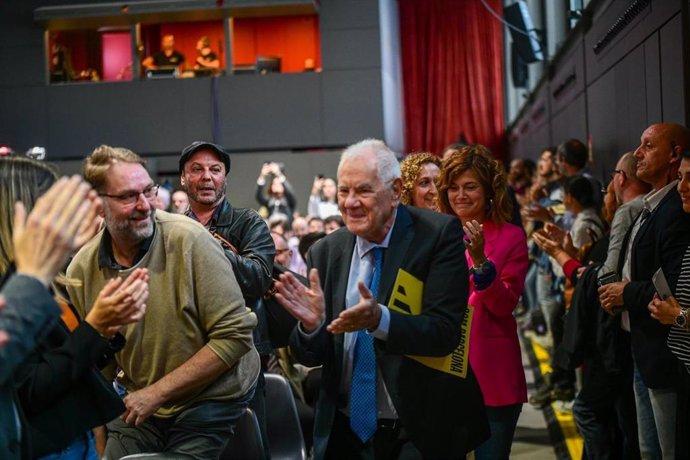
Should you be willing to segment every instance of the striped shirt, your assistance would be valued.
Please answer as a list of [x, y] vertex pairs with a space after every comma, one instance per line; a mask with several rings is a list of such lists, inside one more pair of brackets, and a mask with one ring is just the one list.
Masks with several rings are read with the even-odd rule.
[[[690, 374], [690, 332], [686, 329], [673, 325], [669, 333], [667, 340], [667, 344], [672, 352], [681, 362]], [[690, 307], [690, 245], [684, 256], [681, 269], [676, 288], [676, 298], [681, 306], [685, 308]]]

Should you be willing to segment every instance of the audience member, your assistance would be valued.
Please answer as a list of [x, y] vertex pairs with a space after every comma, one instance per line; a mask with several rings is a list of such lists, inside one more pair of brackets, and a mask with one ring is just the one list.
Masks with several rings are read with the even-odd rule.
[[309, 249], [318, 241], [326, 236], [326, 232], [314, 232], [306, 235], [300, 240], [298, 249], [301, 256], [304, 260], [307, 260], [308, 254]]
[[[203, 226], [189, 218], [156, 210], [152, 205], [157, 189], [139, 156], [130, 150], [105, 146], [97, 147], [84, 161], [84, 176], [104, 199], [105, 228], [79, 251], [70, 264], [66, 275], [82, 281], [81, 286], [68, 286], [70, 297], [80, 314], [87, 315], [99, 292], [111, 278], [125, 276], [139, 268], [149, 268], [149, 295], [146, 321], [130, 325], [122, 330], [127, 342], [115, 358], [119, 368], [118, 381], [126, 390], [124, 415], [108, 424], [108, 438], [104, 455], [111, 459], [142, 452], [163, 452], [200, 459], [217, 458], [228, 439], [238, 418], [242, 415], [253, 395], [260, 368], [260, 360], [252, 341], [251, 333], [257, 321], [255, 316], [245, 305], [240, 288], [225, 253]], [[214, 193], [204, 190], [198, 193], [206, 198]]]
[[[7, 201], [1, 209], [0, 225], [3, 260], [13, 259], [15, 271], [11, 276], [9, 266], [3, 266], [1, 271], [7, 275], [0, 282], [0, 328], [4, 342], [0, 347], [0, 451], [3, 457], [9, 460], [31, 458], [31, 448], [28, 435], [20, 417], [13, 376], [16, 370], [59, 319], [61, 310], [49, 290], [53, 278], [64, 265], [68, 257], [82, 242], [85, 228], [91, 228], [96, 214], [93, 208], [97, 203], [90, 194], [90, 188], [79, 177], [59, 179], [46, 193], [36, 200], [37, 193], [15, 195], [9, 200], [9, 191], [5, 189], [1, 198], [8, 201], [20, 200], [8, 205]], [[54, 180], [49, 176], [37, 174], [29, 179], [37, 191], [44, 192]], [[11, 183], [10, 178], [0, 172], [2, 188]], [[0, 160], [5, 166], [10, 158]], [[34, 208], [27, 217], [27, 207]]]
[[618, 161], [614, 170], [611, 174], [611, 183], [613, 187], [616, 200], [619, 205], [611, 222], [610, 239], [606, 259], [599, 271], [599, 276], [618, 271], [618, 264], [626, 233], [643, 209], [643, 195], [649, 192], [651, 187], [637, 176], [637, 161], [633, 152], [626, 152]]
[[161, 50], [145, 58], [142, 63], [143, 67], [148, 70], [154, 70], [167, 67], [176, 67], [180, 72], [182, 64], [185, 62], [185, 56], [175, 49], [175, 43], [174, 36], [170, 34], [162, 36], [161, 43]]
[[276, 213], [280, 213], [287, 216], [290, 223], [293, 217], [293, 213], [296, 208], [296, 201], [292, 187], [284, 174], [282, 165], [272, 162], [268, 162], [263, 165], [259, 176], [257, 180], [257, 187], [255, 197], [258, 203], [262, 206], [266, 207], [267, 211], [266, 217], [269, 218]]
[[315, 178], [308, 202], [308, 216], [313, 217], [319, 217], [324, 219], [332, 215], [340, 215], [340, 211], [337, 202], [337, 186], [335, 180], [331, 178], [325, 178], [321, 175]]
[[275, 262], [279, 263], [284, 267], [288, 267], [292, 256], [292, 252], [288, 245], [286, 238], [282, 234], [271, 232], [271, 236], [273, 240], [275, 247]]
[[579, 250], [586, 245], [590, 245], [602, 237], [607, 229], [598, 212], [595, 208], [594, 193], [592, 189], [592, 184], [586, 177], [580, 176], [574, 176], [567, 179], [564, 184], [564, 205], [566, 210], [571, 213], [574, 218], [573, 224], [569, 233], [570, 239], [574, 247]]
[[195, 61], [194, 69], [200, 70], [205, 69], [216, 71], [220, 69], [220, 61], [215, 53], [210, 49], [210, 41], [207, 36], [203, 36], [197, 41], [196, 48], [198, 54]]
[[461, 148], [467, 145], [467, 143], [463, 135], [461, 135], [459, 141], [455, 143], [450, 144], [445, 147], [441, 155], [442, 161], [444, 161], [451, 155], [457, 151]]
[[308, 223], [308, 227], [309, 233], [313, 233], [324, 232], [325, 228], [324, 227], [324, 221], [322, 218], [318, 217], [313, 217], [309, 219]]
[[559, 171], [555, 163], [556, 147], [548, 147], [541, 152], [537, 165], [537, 174], [530, 191], [530, 197], [532, 202], [536, 202], [545, 197], [549, 196], [552, 190], [558, 186], [558, 180], [560, 177]]
[[523, 289], [528, 266], [526, 238], [523, 229], [510, 223], [512, 212], [503, 165], [497, 161], [485, 146], [473, 145], [461, 148], [446, 159], [439, 177], [439, 203], [441, 211], [459, 218], [464, 229], [466, 252], [459, 260], [470, 267], [470, 294], [468, 303], [472, 308], [469, 342], [469, 359], [482, 391], [492, 436], [475, 450], [475, 457], [481, 460], [486, 459], [509, 458], [513, 436], [522, 405], [526, 400], [526, 383], [516, 325], [513, 313]]
[[[259, 215], [253, 210], [233, 207], [226, 197], [226, 184], [231, 165], [230, 155], [220, 146], [209, 142], [196, 141], [183, 149], [179, 161], [180, 179], [182, 187], [188, 194], [190, 205], [186, 215], [202, 224], [221, 244], [242, 292], [246, 306], [254, 311], [257, 317], [258, 327], [254, 329], [253, 336], [257, 350], [265, 362], [272, 351], [266, 323], [265, 311], [257, 308], [258, 302], [271, 285], [272, 279], [273, 258], [276, 253], [268, 228]], [[268, 448], [268, 440], [265, 433], [265, 403], [264, 394], [265, 382], [262, 372], [258, 380], [256, 390], [250, 405], [256, 414], [261, 428], [265, 447]]]
[[306, 264], [299, 252], [300, 239], [308, 233], [308, 220], [304, 217], [298, 216], [293, 220], [292, 227], [292, 235], [288, 241], [288, 245], [292, 251], [292, 255], [289, 268], [290, 270], [303, 276], [306, 276]]
[[189, 200], [188, 196], [186, 192], [182, 190], [177, 190], [172, 195], [172, 212], [178, 214], [183, 214], [186, 212], [189, 205]]
[[[530, 397], [530, 403], [543, 407], [569, 393], [568, 400], [572, 399], [574, 392], [573, 370], [582, 365], [581, 387], [573, 404], [573, 416], [584, 441], [584, 458], [611, 458], [640, 459], [640, 454], [634, 401], [632, 356], [630, 350], [630, 335], [620, 328], [620, 316], [610, 316], [600, 307], [597, 290], [599, 285], [610, 281], [612, 275], [597, 276], [606, 257], [610, 241], [623, 239], [632, 221], [628, 221], [627, 227], [617, 224], [616, 232], [598, 239], [584, 257], [579, 260], [563, 257], [564, 248], [548, 237], [549, 223], [544, 231], [533, 234], [547, 253], [556, 258], [575, 287], [568, 313], [565, 318], [564, 338], [552, 355], [551, 364], [552, 372], [543, 376], [546, 384]], [[608, 221], [621, 218], [616, 208], [615, 186], [611, 180], [604, 201], [608, 210]], [[628, 211], [621, 208], [621, 214], [625, 215]], [[568, 266], [579, 267], [576, 271]]]
[[434, 210], [438, 210], [438, 195], [435, 181], [440, 172], [441, 164], [441, 160], [437, 157], [429, 153], [415, 153], [407, 156], [400, 164], [403, 186], [401, 198], [401, 204]]
[[644, 209], [628, 233], [619, 262], [623, 281], [608, 284], [598, 289], [602, 306], [611, 313], [614, 308], [623, 307], [625, 311], [621, 323], [625, 331], [630, 329], [635, 372], [634, 378], [640, 449], [643, 458], [674, 458], [677, 393], [677, 360], [668, 348], [666, 342], [670, 326], [663, 325], [650, 317], [647, 307], [655, 292], [651, 277], [661, 267], [672, 291], [676, 288], [683, 255], [690, 241], [690, 215], [682, 212], [681, 200], [675, 185], [682, 151], [690, 147], [690, 132], [683, 126], [662, 122], [648, 127], [643, 133], [635, 156], [637, 160], [637, 177], [651, 185], [652, 191], [643, 197]]
[[511, 161], [507, 178], [508, 185], [513, 191], [517, 202], [522, 206], [526, 205], [529, 201], [530, 196], [529, 192], [531, 188], [536, 167], [533, 161], [529, 159], [524, 159], [518, 158]]
[[160, 186], [155, 200], [153, 204], [156, 209], [167, 211], [169, 210], [171, 202], [171, 193], [166, 187]]
[[[668, 347], [681, 363], [679, 374], [676, 433], [676, 458], [687, 458], [690, 454], [690, 448], [687, 435], [690, 423], [690, 318], [688, 312], [690, 305], [690, 245], [683, 256], [680, 273], [675, 291], [675, 295], [662, 300], [656, 295], [648, 307], [653, 318], [663, 324], [671, 326], [667, 340]], [[677, 190], [680, 196], [684, 213], [690, 213], [690, 151], [684, 149], [678, 175], [678, 181]]]
[[324, 231], [327, 235], [339, 229], [344, 226], [343, 218], [339, 215], [333, 215], [328, 217], [324, 219]]
[[[447, 355], [455, 350], [461, 339], [460, 329], [467, 303], [467, 265], [463, 263], [462, 232], [454, 219], [444, 215], [399, 205], [402, 186], [399, 166], [394, 154], [382, 141], [366, 140], [349, 147], [343, 152], [338, 170], [338, 201], [347, 229], [330, 235], [311, 248], [309, 258], [311, 288], [306, 288], [289, 275], [280, 276], [277, 298], [300, 322], [293, 334], [291, 346], [299, 361], [308, 366], [323, 365], [323, 386], [317, 404], [314, 437], [315, 458], [397, 458], [404, 454], [416, 458], [462, 458], [489, 436], [480, 390], [470, 366], [466, 362], [464, 378], [430, 367], [404, 355], [419, 357]], [[407, 299], [416, 315], [387, 306], [392, 294], [403, 288], [392, 286], [397, 276], [404, 276], [409, 289], [417, 289], [419, 297], [415, 300]]]

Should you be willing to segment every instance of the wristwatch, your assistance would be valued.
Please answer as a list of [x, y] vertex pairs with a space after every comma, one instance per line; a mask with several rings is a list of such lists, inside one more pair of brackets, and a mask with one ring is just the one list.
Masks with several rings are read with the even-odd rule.
[[487, 258], [478, 266], [477, 266], [473, 264], [471, 268], [470, 266], [469, 272], [472, 274], [477, 273], [475, 274], [482, 275], [488, 272], [490, 268], [490, 262], [488, 258]]
[[676, 316], [674, 321], [675, 325], [681, 328], [686, 329], [688, 328], [688, 309], [686, 308], [680, 308], [680, 313]]

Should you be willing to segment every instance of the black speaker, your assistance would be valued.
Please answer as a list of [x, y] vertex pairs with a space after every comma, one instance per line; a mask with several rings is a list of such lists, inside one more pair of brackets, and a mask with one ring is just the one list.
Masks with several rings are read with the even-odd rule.
[[517, 2], [509, 6], [504, 7], [503, 11], [505, 21], [513, 27], [509, 27], [513, 43], [517, 46], [517, 51], [524, 63], [530, 63], [543, 61], [543, 54], [537, 33], [533, 26], [527, 3], [523, 0], [518, 0]]
[[529, 72], [528, 66], [518, 52], [514, 41], [511, 45], [511, 74], [513, 86], [516, 88], [528, 88]]

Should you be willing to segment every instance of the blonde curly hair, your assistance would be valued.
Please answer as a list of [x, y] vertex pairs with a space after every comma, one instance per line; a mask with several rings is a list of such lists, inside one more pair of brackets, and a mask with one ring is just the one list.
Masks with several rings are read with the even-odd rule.
[[441, 159], [430, 153], [424, 151], [419, 153], [413, 153], [407, 156], [400, 164], [402, 181], [403, 183], [402, 188], [401, 203], [405, 205], [413, 205], [413, 199], [416, 181], [420, 173], [422, 166], [429, 163], [435, 164], [440, 169], [442, 164]]

